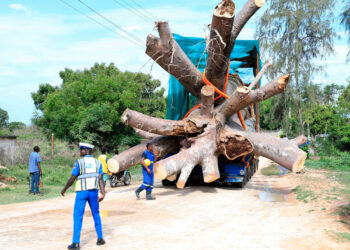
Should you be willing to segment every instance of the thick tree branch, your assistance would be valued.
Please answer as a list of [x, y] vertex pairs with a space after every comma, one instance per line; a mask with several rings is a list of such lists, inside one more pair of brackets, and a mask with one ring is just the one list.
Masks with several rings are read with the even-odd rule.
[[200, 115], [206, 117], [206, 118], [210, 118], [213, 116], [214, 102], [214, 90], [211, 86], [207, 86], [207, 85], [203, 87], [201, 91], [201, 102]]
[[166, 135], [170, 136], [174, 135], [179, 136], [179, 135], [192, 134], [202, 133], [209, 121], [205, 119], [197, 118], [188, 118], [184, 120], [177, 121], [151, 117], [138, 112], [128, 109], [124, 111], [124, 112], [120, 120], [125, 124], [137, 129], [139, 129], [151, 133], [161, 135]]
[[[157, 179], [165, 179], [173, 175], [177, 174], [181, 172], [177, 185], [180, 189], [184, 187], [188, 177], [192, 170], [194, 166], [201, 163], [206, 157], [214, 156], [216, 149], [216, 140], [215, 142], [216, 134], [215, 129], [212, 130], [204, 134], [197, 137], [190, 147], [186, 149], [182, 149], [179, 153], [168, 158], [162, 160], [155, 164], [154, 172]], [[208, 173], [212, 173], [214, 171], [207, 171]], [[183, 174], [181, 169], [185, 169], [184, 170]]]
[[274, 137], [268, 135], [263, 133], [258, 133], [250, 131], [245, 131], [238, 127], [238, 125], [225, 126], [225, 130], [230, 131], [234, 133], [240, 133], [249, 140], [252, 144], [254, 149], [254, 153], [261, 156], [265, 157], [290, 170], [294, 172], [299, 172], [303, 168], [307, 155], [305, 152], [298, 148], [295, 141], [286, 139], [288, 138], [281, 139]]
[[220, 89], [224, 82], [230, 57], [233, 47], [230, 42], [232, 29], [234, 20], [235, 4], [230, 0], [222, 0], [215, 8], [212, 19], [210, 34], [209, 39], [207, 50], [208, 54], [205, 76], [213, 85]]
[[[119, 172], [141, 163], [142, 158], [142, 154], [146, 149], [146, 144], [143, 143], [135, 146], [127, 150], [126, 150], [110, 159], [107, 163], [109, 171], [114, 173]], [[180, 147], [180, 142], [183, 138], [179, 137], [167, 136], [159, 136], [149, 141], [154, 145], [155, 149], [159, 152], [159, 157], [165, 157], [167, 154], [177, 152]]]
[[271, 63], [266, 63], [268, 64], [265, 64], [258, 74], [257, 74], [253, 80], [250, 84], [248, 88], [250, 90], [252, 90], [262, 77], [266, 69], [272, 65]]
[[159, 21], [155, 23], [158, 30], [160, 38], [158, 38], [150, 34], [147, 38], [146, 49], [146, 53], [165, 70], [170, 74], [174, 76], [185, 88], [188, 91], [200, 99], [200, 95], [201, 87], [204, 85], [202, 77], [202, 73], [196, 68], [187, 56], [183, 51], [175, 40], [170, 30], [168, 23]]
[[269, 98], [275, 95], [284, 91], [289, 81], [289, 74], [288, 74], [272, 81], [265, 85], [261, 88], [251, 91], [247, 87], [241, 86], [237, 88], [230, 98], [223, 103], [218, 109], [218, 113], [223, 116], [225, 121], [231, 116], [236, 113], [240, 110], [253, 103], [259, 102]]
[[135, 128], [134, 127], [134, 131], [140, 136], [146, 139], [149, 139], [150, 140], [160, 136], [160, 135], [148, 132]]
[[247, 22], [254, 14], [259, 8], [263, 6], [265, 1], [263, 0], [248, 0], [247, 2], [237, 15], [235, 19], [232, 31], [232, 35], [231, 39], [232, 46], [234, 46], [234, 43], [243, 28]]

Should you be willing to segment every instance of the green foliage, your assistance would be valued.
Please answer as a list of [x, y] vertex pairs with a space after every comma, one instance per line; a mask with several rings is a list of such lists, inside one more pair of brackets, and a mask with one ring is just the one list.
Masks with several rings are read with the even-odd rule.
[[59, 88], [57, 87], [51, 86], [51, 85], [47, 83], [45, 84], [40, 84], [39, 86], [39, 90], [36, 92], [31, 93], [32, 98], [34, 102], [35, 108], [42, 111], [42, 105], [46, 99], [49, 94], [54, 92]]
[[273, 65], [269, 75], [271, 79], [282, 73], [291, 73], [290, 83], [285, 96], [275, 97], [273, 102], [271, 102], [271, 111], [268, 120], [273, 121], [271, 126], [275, 127], [277, 123], [280, 129], [283, 125], [283, 128], [290, 135], [292, 131], [303, 132], [304, 127], [304, 123], [301, 115], [305, 109], [302, 98], [302, 88], [306, 85], [310, 83], [312, 75], [322, 69], [318, 64], [314, 63], [314, 59], [322, 59], [333, 52], [333, 40], [336, 35], [331, 26], [331, 22], [333, 18], [332, 8], [334, 4], [334, 0], [322, 0], [318, 1], [304, 0], [297, 1], [293, 0], [270, 0], [265, 11], [261, 17], [257, 27], [256, 36], [259, 40], [264, 53], [269, 55], [268, 59]]
[[[348, 42], [350, 46], [350, 1], [347, 1], [346, 5], [345, 5], [341, 14], [341, 24], [343, 25], [348, 36]], [[350, 51], [349, 49], [348, 56], [349, 61], [350, 59]]]
[[7, 127], [9, 118], [8, 113], [7, 111], [0, 108], [0, 128], [2, 128]]
[[13, 132], [14, 130], [19, 129], [25, 128], [27, 126], [22, 122], [10, 122], [8, 126], [9, 131]]
[[[111, 150], [121, 144], [134, 145], [141, 140], [132, 129], [124, 125], [120, 120], [122, 113], [128, 108], [150, 115], [157, 117], [165, 117], [165, 109], [166, 107], [163, 88], [158, 90], [160, 86], [160, 81], [152, 79], [150, 75], [140, 73], [122, 72], [117, 69], [113, 64], [108, 65], [102, 64], [95, 64], [91, 69], [82, 71], [75, 71], [68, 69], [59, 73], [64, 83], [53, 92], [48, 93], [40, 107], [42, 111], [43, 115], [38, 115], [32, 120], [35, 124], [46, 129], [48, 133], [53, 132], [57, 137], [71, 142], [75, 142], [83, 140], [93, 143], [99, 147], [104, 146]], [[39, 88], [39, 91], [33, 96], [42, 96]]]
[[305, 165], [312, 168], [323, 169], [335, 170], [340, 171], [349, 171], [350, 169], [350, 153], [346, 152], [338, 152], [337, 154], [330, 156], [321, 156], [319, 160], [313, 160], [309, 159], [307, 160]]

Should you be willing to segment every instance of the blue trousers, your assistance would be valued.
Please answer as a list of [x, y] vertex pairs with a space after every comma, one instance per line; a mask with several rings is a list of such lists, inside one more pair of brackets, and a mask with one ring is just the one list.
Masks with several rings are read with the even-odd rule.
[[31, 178], [31, 192], [34, 193], [34, 186], [35, 188], [35, 193], [39, 193], [39, 189], [38, 185], [40, 180], [40, 173], [38, 170], [37, 172], [31, 173], [30, 172]]
[[85, 209], [86, 202], [88, 202], [91, 210], [92, 216], [94, 220], [95, 226], [95, 231], [96, 229], [98, 239], [103, 238], [102, 229], [102, 225], [100, 216], [99, 211], [98, 194], [98, 191], [99, 190], [95, 189], [94, 190], [80, 191], [76, 192], [76, 197], [75, 201], [73, 218], [74, 220], [74, 227], [73, 238], [72, 242], [75, 243], [80, 243], [80, 236], [82, 227], [83, 217]]
[[151, 192], [153, 188], [154, 182], [154, 174], [152, 170], [151, 174], [149, 174], [145, 171], [143, 171], [143, 183], [140, 188], [143, 189], [141, 190], [147, 189], [145, 190]]

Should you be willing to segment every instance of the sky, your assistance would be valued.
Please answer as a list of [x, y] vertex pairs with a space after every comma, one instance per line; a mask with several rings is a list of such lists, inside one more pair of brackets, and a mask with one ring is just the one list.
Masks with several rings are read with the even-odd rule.
[[[116, 27], [96, 14], [77, 0], [53, 0], [48, 1], [36, 0], [0, 0], [0, 107], [9, 113], [10, 122], [15, 121], [20, 121], [29, 125], [35, 109], [30, 93], [37, 91], [40, 84], [47, 83], [58, 86], [62, 83], [58, 73], [66, 68], [75, 70], [89, 68], [96, 62], [108, 64], [112, 62], [121, 70], [149, 73], [156, 79], [161, 80], [163, 87], [167, 88], [168, 73], [163, 70], [144, 53], [147, 34], [158, 35], [154, 27], [154, 21], [159, 20], [168, 21], [172, 32], [180, 34], [184, 36], [203, 37], [208, 33], [207, 26], [211, 21], [212, 11], [219, 0], [192, 0], [158, 0], [105, 0], [101, 1], [87, 0], [82, 1], [128, 32], [126, 36]], [[315, 76], [315, 83], [334, 83], [344, 85], [350, 76], [350, 64], [345, 64], [348, 50], [347, 41], [344, 30], [337, 26], [336, 30], [340, 38], [335, 40], [334, 46], [335, 54], [327, 58], [324, 62], [326, 73]], [[254, 33], [258, 16], [264, 11], [263, 7], [247, 24], [237, 39], [254, 39]], [[75, 8], [100, 22], [105, 28], [61, 2], [66, 2]], [[240, 10], [246, 1], [236, 0], [236, 13]], [[128, 41], [124, 37], [132, 34], [137, 41]]]

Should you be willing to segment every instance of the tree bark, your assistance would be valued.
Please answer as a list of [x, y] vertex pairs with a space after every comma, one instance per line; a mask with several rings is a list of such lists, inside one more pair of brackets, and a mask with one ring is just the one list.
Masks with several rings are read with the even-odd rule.
[[[177, 154], [162, 160], [156, 163], [154, 169], [154, 174], [156, 178], [162, 180], [181, 172], [181, 174], [178, 180], [177, 185], [178, 188], [183, 188], [192, 170], [196, 165], [201, 163], [205, 158], [210, 157], [215, 155], [216, 148], [216, 144], [215, 140], [216, 136], [216, 131], [213, 129], [198, 137], [197, 138], [188, 149], [183, 149]], [[217, 171], [218, 175], [209, 177], [206, 178], [209, 180], [213, 180], [219, 178], [220, 176]], [[213, 161], [206, 160], [206, 165], [208, 169], [210, 164], [215, 164], [215, 162]], [[215, 174], [216, 172], [207, 170], [205, 173], [208, 175]], [[217, 165], [215, 166], [210, 166], [212, 168], [218, 167]]]
[[230, 0], [222, 0], [215, 8], [210, 29], [210, 33], [208, 45], [207, 49], [208, 53], [207, 63], [206, 68], [205, 75], [208, 80], [216, 87], [220, 89], [224, 83], [225, 77], [227, 70], [230, 57], [233, 47], [230, 42], [231, 37], [231, 33], [233, 25], [235, 8], [235, 4]]
[[218, 113], [224, 116], [224, 120], [227, 120], [231, 116], [250, 104], [265, 100], [275, 95], [284, 91], [289, 81], [289, 73], [277, 79], [272, 81], [265, 85], [261, 88], [251, 91], [246, 87], [242, 86], [237, 88], [230, 98], [223, 103], [218, 109]]
[[155, 23], [159, 33], [159, 38], [152, 35], [148, 35], [146, 45], [146, 53], [165, 70], [170, 74], [174, 76], [185, 88], [188, 91], [200, 99], [200, 92], [203, 85], [202, 73], [196, 68], [187, 56], [183, 51], [175, 40], [170, 30], [169, 26], [167, 22], [161, 22], [159, 21]]
[[261, 156], [265, 157], [290, 170], [294, 172], [299, 172], [303, 168], [307, 155], [305, 152], [298, 148], [295, 141], [289, 140], [286, 138], [282, 139], [275, 137], [273, 137], [263, 133], [259, 133], [248, 131], [241, 130], [238, 125], [232, 125], [224, 127], [226, 131], [230, 131], [233, 133], [240, 134], [247, 138], [252, 144], [254, 149], [254, 153]]
[[235, 20], [232, 31], [232, 36], [231, 41], [233, 47], [234, 43], [240, 33], [242, 29], [250, 18], [251, 18], [258, 9], [264, 5], [264, 0], [248, 0], [248, 1], [240, 11], [236, 17]]
[[151, 117], [138, 112], [128, 109], [122, 114], [121, 121], [125, 124], [137, 129], [145, 131], [149, 133], [161, 135], [166, 135], [170, 136], [174, 135], [178, 136], [180, 135], [201, 133], [208, 122], [204, 119], [188, 118], [184, 120], [177, 121]]
[[207, 118], [212, 118], [213, 114], [214, 106], [214, 89], [210, 86], [204, 86], [201, 91], [201, 102], [200, 115]]
[[149, 139], [150, 140], [155, 138], [159, 136], [160, 136], [160, 135], [148, 132], [135, 128], [134, 127], [134, 131], [137, 132], [135, 133], [142, 137], [146, 139]]
[[[107, 164], [110, 171], [114, 173], [119, 172], [141, 163], [142, 158], [142, 154], [146, 149], [146, 144], [144, 143], [135, 146], [127, 150], [126, 150], [110, 159]], [[167, 154], [177, 152], [180, 148], [180, 142], [183, 138], [182, 137], [166, 136], [159, 136], [149, 141], [149, 142], [153, 144], [155, 149], [159, 152], [159, 157], [165, 157]]]

